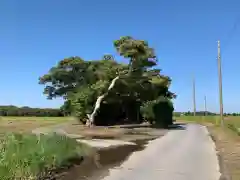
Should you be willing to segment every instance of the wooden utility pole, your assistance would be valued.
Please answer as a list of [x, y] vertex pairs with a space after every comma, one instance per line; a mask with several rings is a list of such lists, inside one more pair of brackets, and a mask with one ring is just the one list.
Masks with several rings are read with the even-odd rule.
[[196, 116], [196, 105], [195, 92], [195, 77], [193, 77], [193, 106], [194, 116]]
[[208, 113], [207, 112], [207, 100], [205, 95], [204, 98], [204, 103], [205, 111], [205, 115], [206, 117]]
[[221, 54], [220, 41], [218, 41], [218, 59], [217, 57], [218, 61], [218, 71], [219, 87], [219, 95], [220, 111], [220, 118], [222, 128], [224, 126], [223, 111], [223, 99], [222, 95], [223, 97], [222, 92], [222, 77], [221, 62]]

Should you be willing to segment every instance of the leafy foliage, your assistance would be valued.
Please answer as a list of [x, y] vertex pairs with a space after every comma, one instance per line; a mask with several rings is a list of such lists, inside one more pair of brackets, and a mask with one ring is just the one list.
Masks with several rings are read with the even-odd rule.
[[156, 126], [160, 127], [164, 127], [165, 128], [172, 124], [173, 122], [173, 114], [174, 108], [172, 102], [167, 98], [163, 96], [161, 96], [157, 99], [157, 103], [156, 103], [153, 108], [153, 112], [155, 116], [155, 122]]
[[173, 112], [174, 110], [172, 102], [169, 99], [169, 98], [163, 96], [159, 96], [158, 99], [150, 101], [145, 102], [141, 107], [141, 112], [143, 116], [143, 118], [154, 124], [158, 127], [167, 127], [167, 126], [172, 124], [173, 120]]
[[51, 68], [48, 74], [46, 74], [39, 78], [39, 83], [45, 85], [44, 94], [46, 94], [49, 99], [60, 96], [67, 98], [69, 92], [74, 92], [80, 87], [85, 86], [90, 84], [94, 84], [101, 80], [105, 80], [109, 81], [109, 80], [114, 78], [117, 74], [127, 68], [125, 65], [119, 64], [112, 59], [108, 60], [92, 61], [85, 61], [79, 57], [72, 57], [61, 60], [56, 67]]
[[[85, 122], [87, 118], [87, 114], [92, 114], [96, 101], [99, 96], [103, 97], [96, 118], [97, 119], [96, 124], [101, 125], [121, 123], [125, 121], [129, 123], [136, 122], [141, 122], [144, 120], [141, 116], [148, 117], [151, 122], [156, 120], [156, 116], [152, 117], [148, 115], [140, 113], [140, 106], [147, 102], [153, 102], [157, 105], [147, 107], [152, 111], [156, 108], [165, 108], [160, 105], [165, 101], [160, 101], [159, 97], [163, 97], [167, 100], [177, 97], [168, 90], [172, 80], [167, 76], [162, 75], [160, 69], [156, 69], [152, 68], [157, 64], [157, 58], [155, 54], [154, 49], [150, 47], [146, 41], [135, 39], [129, 36], [125, 36], [113, 42], [113, 45], [120, 56], [129, 60], [128, 64], [118, 63], [111, 54], [105, 54], [102, 58], [102, 60], [86, 61], [79, 57], [72, 57], [64, 59], [61, 61], [46, 74], [39, 78], [39, 83], [45, 85], [44, 93], [46, 94], [49, 99], [57, 97], [64, 97], [66, 100], [62, 108], [67, 114], [72, 114], [78, 117], [83, 122]], [[118, 77], [118, 79], [114, 85], [109, 91], [108, 87], [114, 78]], [[152, 118], [155, 120], [150, 120]]]

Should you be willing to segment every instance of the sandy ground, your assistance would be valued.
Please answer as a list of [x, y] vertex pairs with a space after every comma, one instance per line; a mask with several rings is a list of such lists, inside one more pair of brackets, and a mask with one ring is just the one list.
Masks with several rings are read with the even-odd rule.
[[36, 134], [41, 134], [39, 133], [47, 134], [53, 132], [54, 132], [68, 136], [72, 138], [79, 139], [91, 140], [93, 139], [110, 140], [114, 140], [131, 141], [149, 139], [156, 138], [160, 136], [163, 136], [169, 130], [151, 128], [149, 127], [143, 127], [141, 126], [137, 127], [128, 125], [128, 127], [121, 127], [121, 128], [117, 126], [115, 127], [93, 127], [89, 128], [83, 125], [79, 125], [73, 121], [71, 122], [60, 125], [56, 125], [47, 127], [42, 127], [34, 129], [32, 132]]
[[240, 136], [238, 136], [233, 132], [231, 130], [227, 129], [224, 130], [218, 127], [213, 126], [209, 126], [208, 128], [211, 133], [216, 144], [217, 149], [219, 152], [220, 163], [222, 172], [223, 172], [223, 176], [224, 180], [240, 180]]
[[32, 133], [37, 134], [43, 134], [56, 133], [64, 135], [75, 139], [79, 142], [85, 143], [95, 148], [105, 148], [119, 146], [132, 145], [136, 145], [136, 143], [132, 141], [141, 140], [147, 140], [157, 138], [161, 136], [165, 135], [168, 130], [160, 129], [156, 129], [147, 127], [131, 128], [121, 128], [117, 127], [113, 128], [99, 127], [93, 127], [89, 128], [85, 126], [79, 125], [73, 125], [69, 123], [66, 123], [66, 124], [50, 126], [46, 127], [42, 127], [32, 130]]

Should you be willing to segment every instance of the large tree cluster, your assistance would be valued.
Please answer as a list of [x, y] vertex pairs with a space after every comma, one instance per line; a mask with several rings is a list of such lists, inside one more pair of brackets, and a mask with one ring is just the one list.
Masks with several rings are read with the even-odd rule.
[[168, 90], [172, 80], [167, 76], [162, 75], [160, 69], [154, 68], [158, 61], [154, 49], [150, 47], [146, 41], [139, 40], [126, 36], [114, 41], [114, 46], [119, 55], [128, 60], [128, 64], [119, 63], [110, 55], [105, 55], [99, 60], [84, 60], [79, 57], [71, 57], [61, 60], [56, 66], [51, 68], [48, 73], [40, 77], [39, 83], [45, 85], [44, 93], [50, 99], [57, 97], [63, 97], [65, 102], [62, 108], [67, 114], [71, 114], [79, 118], [79, 120], [90, 125], [108, 125], [126, 123], [140, 123], [146, 120], [152, 123], [160, 124], [166, 126], [172, 123], [173, 106], [170, 100], [176, 96]]

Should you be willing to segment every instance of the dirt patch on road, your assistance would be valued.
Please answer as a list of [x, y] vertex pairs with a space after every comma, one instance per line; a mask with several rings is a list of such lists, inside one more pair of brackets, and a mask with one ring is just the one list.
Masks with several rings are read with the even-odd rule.
[[240, 137], [235, 134], [228, 129], [224, 129], [224, 131], [222, 128], [213, 126], [209, 126], [208, 128], [216, 145], [217, 150], [219, 153], [219, 159], [221, 170], [222, 175], [221, 180], [240, 180]]

